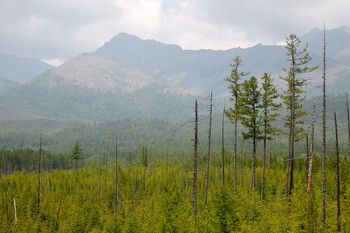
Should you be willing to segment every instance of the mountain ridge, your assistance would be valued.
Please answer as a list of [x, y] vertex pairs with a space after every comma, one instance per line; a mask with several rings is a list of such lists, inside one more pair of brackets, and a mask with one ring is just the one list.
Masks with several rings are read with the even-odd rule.
[[[112, 120], [120, 118], [139, 117], [162, 118], [184, 118], [191, 117], [194, 99], [204, 96], [213, 91], [215, 97], [223, 99], [229, 95], [225, 77], [230, 75], [230, 64], [235, 56], [239, 56], [243, 62], [241, 70], [252, 75], [259, 77], [266, 72], [275, 77], [275, 81], [281, 91], [284, 84], [278, 77], [283, 74], [282, 67], [288, 67], [285, 48], [280, 45], [266, 45], [258, 44], [249, 48], [234, 48], [227, 50], [183, 50], [180, 46], [164, 44], [154, 40], [144, 40], [132, 35], [123, 33], [116, 36], [95, 51], [77, 56], [57, 67], [49, 70], [24, 84], [16, 86], [1, 95], [3, 101], [0, 105], [5, 121], [11, 115], [23, 108], [24, 116], [29, 119], [46, 118], [55, 119]], [[345, 91], [350, 84], [350, 66], [338, 60], [343, 58], [338, 53], [334, 53], [332, 58], [327, 59], [328, 92]], [[322, 64], [322, 56], [318, 53], [316, 44], [322, 42], [321, 30], [317, 29], [305, 35], [305, 43], [313, 42], [309, 53], [313, 58], [311, 66]], [[308, 95], [316, 96], [321, 94], [319, 87], [322, 75], [320, 69], [310, 75], [310, 84], [308, 88]], [[344, 36], [346, 42], [350, 44], [350, 40], [346, 27], [337, 30]], [[330, 40], [329, 48], [337, 40]]]
[[31, 80], [42, 73], [55, 67], [38, 59], [32, 58], [25, 58], [7, 54], [0, 53], [0, 78], [4, 78], [21, 84]]

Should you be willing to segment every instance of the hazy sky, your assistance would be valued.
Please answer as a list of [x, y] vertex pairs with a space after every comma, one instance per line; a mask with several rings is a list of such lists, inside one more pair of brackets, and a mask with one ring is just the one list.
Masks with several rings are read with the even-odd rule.
[[227, 49], [235, 47], [248, 47], [258, 43], [269, 44], [275, 44], [283, 42], [286, 35], [294, 33], [300, 36], [315, 28], [322, 28], [324, 20], [328, 29], [336, 28], [345, 25], [350, 27], [350, 0], [296, 0], [292, 1], [282, 0], [141, 0], [0, 0], [0, 53], [6, 53], [26, 57], [38, 58], [52, 63], [66, 60], [81, 53], [93, 51], [114, 36], [121, 32], [125, 32], [146, 39], [153, 39], [166, 43], [179, 45], [185, 49]]

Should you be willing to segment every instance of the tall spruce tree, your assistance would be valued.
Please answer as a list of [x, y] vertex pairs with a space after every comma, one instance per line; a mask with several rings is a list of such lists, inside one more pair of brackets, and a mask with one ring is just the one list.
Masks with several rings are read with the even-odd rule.
[[259, 88], [257, 79], [253, 76], [248, 80], [244, 81], [242, 85], [241, 100], [241, 122], [243, 126], [248, 130], [242, 133], [244, 139], [252, 139], [253, 144], [252, 153], [252, 158], [251, 171], [252, 175], [251, 178], [250, 191], [251, 193], [256, 183], [256, 153], [257, 143], [260, 138], [260, 133], [259, 126], [262, 124], [259, 118], [260, 106], [261, 94]]
[[245, 73], [239, 70], [242, 65], [242, 61], [238, 56], [233, 59], [233, 63], [229, 65], [232, 67], [231, 72], [229, 77], [228, 77], [224, 79], [230, 83], [229, 88], [231, 95], [232, 96], [228, 99], [233, 103], [233, 107], [231, 107], [227, 109], [225, 109], [225, 113], [226, 115], [230, 120], [233, 125], [234, 123], [234, 157], [233, 155], [234, 169], [233, 179], [234, 185], [234, 193], [236, 193], [237, 179], [237, 129], [238, 121], [240, 118], [240, 85], [241, 87], [240, 81], [242, 77], [246, 75]]
[[304, 95], [305, 91], [304, 88], [307, 83], [307, 80], [303, 74], [311, 72], [318, 67], [311, 67], [307, 66], [311, 59], [307, 51], [307, 46], [301, 49], [301, 41], [295, 34], [291, 34], [286, 39], [286, 43], [285, 47], [287, 50], [288, 61], [290, 66], [287, 68], [283, 68], [283, 70], [287, 76], [281, 77], [287, 84], [287, 89], [282, 96], [283, 101], [289, 114], [285, 118], [285, 126], [289, 129], [287, 133], [288, 135], [288, 169], [286, 183], [286, 194], [291, 196], [294, 182], [294, 143], [303, 136], [303, 130], [302, 125], [304, 121], [300, 118], [308, 114], [302, 109], [302, 104], [306, 97]]
[[278, 92], [275, 85], [273, 83], [273, 78], [269, 74], [265, 73], [263, 77], [261, 77], [262, 81], [261, 96], [261, 100], [262, 118], [261, 116], [262, 124], [262, 130], [261, 130], [263, 142], [263, 154], [261, 186], [261, 200], [265, 199], [264, 198], [265, 182], [265, 174], [267, 158], [267, 141], [273, 139], [272, 136], [277, 135], [281, 130], [271, 124], [276, 118], [279, 114], [278, 110], [281, 108], [282, 104], [275, 101], [279, 96]]

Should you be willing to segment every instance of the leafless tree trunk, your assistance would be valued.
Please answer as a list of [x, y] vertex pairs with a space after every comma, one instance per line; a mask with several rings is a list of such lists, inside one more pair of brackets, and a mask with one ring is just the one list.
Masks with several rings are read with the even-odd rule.
[[347, 113], [348, 129], [348, 154], [350, 157], [350, 117], [349, 106], [347, 93], [346, 92], [346, 97]]
[[118, 205], [119, 197], [118, 199], [119, 189], [119, 185], [118, 168], [118, 139], [116, 136], [115, 147], [115, 170], [116, 168], [115, 175], [115, 206], [115, 211], [114, 211], [117, 216], [118, 213]]
[[295, 132], [295, 91], [293, 91], [293, 96], [291, 100], [290, 119], [289, 139], [288, 150], [288, 173], [287, 178], [286, 191], [287, 195], [291, 196], [293, 187], [294, 187], [294, 152]]
[[307, 162], [306, 163], [306, 183], [308, 180], [308, 176], [309, 160], [310, 159], [309, 152], [309, 133], [306, 133], [305, 140], [305, 149]]
[[325, 224], [326, 220], [326, 43], [325, 30], [325, 26], [324, 28], [324, 37], [323, 58], [323, 101], [322, 122], [323, 127], [322, 142], [322, 158], [321, 162], [322, 172], [322, 220]]
[[311, 134], [311, 138], [310, 149], [308, 155], [309, 155], [308, 160], [308, 174], [307, 178], [308, 178], [307, 188], [308, 196], [310, 196], [312, 183], [312, 170], [313, 156], [314, 138], [314, 128], [315, 122], [316, 108], [316, 104], [314, 104], [313, 107], [312, 117]]
[[15, 198], [13, 198], [14, 207], [14, 211], [15, 223], [17, 223], [17, 211]]
[[194, 163], [193, 172], [193, 193], [192, 203], [193, 213], [196, 217], [197, 211], [197, 171], [198, 153], [198, 130], [198, 107], [197, 100], [195, 100], [195, 117], [194, 136], [194, 152], [193, 165]]
[[101, 183], [102, 167], [102, 158], [100, 158], [99, 174], [98, 179], [98, 204], [100, 207], [101, 195]]
[[224, 140], [224, 121], [225, 111], [225, 107], [222, 114], [222, 133], [221, 131], [222, 135], [221, 148], [222, 164], [222, 177], [223, 187], [225, 184], [225, 157]]
[[207, 205], [208, 199], [209, 178], [209, 171], [210, 161], [211, 143], [211, 137], [212, 119], [212, 93], [211, 91], [210, 98], [209, 116], [209, 123], [208, 140], [208, 149], [206, 159], [206, 166], [205, 183], [205, 189], [204, 204]]
[[135, 189], [134, 185], [135, 187], [134, 180], [134, 165], [132, 165], [132, 208], [134, 211], [134, 207], [135, 193]]
[[235, 117], [234, 124], [234, 156], [233, 160], [234, 164], [234, 172], [233, 176], [234, 182], [234, 194], [236, 194], [237, 188], [237, 129], [238, 121], [237, 117]]
[[[261, 189], [261, 194], [260, 199], [263, 200], [264, 198], [265, 192], [265, 171], [266, 167], [267, 153], [267, 141], [266, 136], [267, 138], [266, 129], [267, 127], [265, 123], [264, 129], [265, 128], [264, 132], [263, 149], [263, 155], [262, 168], [262, 172]], [[265, 117], [267, 116], [267, 112], [265, 110]]]
[[39, 151], [38, 162], [38, 179], [37, 196], [37, 202], [38, 214], [40, 214], [40, 206], [41, 198], [40, 200], [41, 190], [41, 164], [42, 148], [42, 135], [40, 135]]
[[335, 128], [336, 146], [336, 173], [337, 191], [337, 231], [340, 232], [341, 230], [341, 219], [340, 198], [340, 170], [339, 151], [338, 134], [337, 119], [335, 111], [334, 114]]
[[251, 169], [252, 173], [250, 187], [250, 196], [252, 192], [256, 185], [255, 186], [256, 176], [256, 150], [257, 144], [257, 140], [254, 136], [253, 141], [253, 149], [252, 160]]
[[107, 185], [108, 169], [108, 161], [109, 147], [109, 143], [108, 146], [106, 153], [105, 160], [105, 170], [104, 185], [104, 199], [106, 202], [107, 198]]

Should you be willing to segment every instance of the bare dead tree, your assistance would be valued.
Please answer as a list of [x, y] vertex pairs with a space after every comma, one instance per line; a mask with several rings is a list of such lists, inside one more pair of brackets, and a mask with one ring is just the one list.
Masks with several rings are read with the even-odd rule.
[[322, 173], [322, 220], [325, 224], [326, 220], [326, 36], [325, 27], [324, 25], [323, 56], [323, 101], [322, 122], [323, 127], [322, 140], [322, 157], [321, 161]]
[[115, 148], [115, 170], [116, 168], [115, 175], [115, 211], [114, 211], [117, 216], [118, 213], [118, 205], [119, 197], [118, 199], [119, 189], [119, 185], [118, 168], [118, 138], [116, 135]]
[[132, 199], [132, 210], [134, 210], [135, 194], [135, 184], [133, 183], [135, 183], [134, 179], [135, 181], [134, 174], [134, 166], [132, 162], [131, 153], [129, 154], [132, 168], [132, 179], [131, 183]]
[[350, 117], [349, 106], [347, 92], [346, 94], [346, 100], [347, 110], [347, 114], [348, 130], [348, 154], [350, 157]]
[[198, 153], [198, 104], [196, 99], [195, 101], [195, 116], [194, 135], [194, 150], [193, 165], [194, 163], [193, 170], [193, 182], [192, 205], [193, 213], [196, 217], [197, 211], [197, 171]]
[[225, 107], [222, 114], [222, 130], [221, 134], [222, 132], [221, 139], [222, 139], [221, 142], [221, 148], [222, 164], [222, 177], [223, 187], [225, 184], [225, 157], [224, 140], [224, 121], [225, 111]]
[[100, 207], [101, 197], [101, 184], [102, 168], [102, 158], [100, 158], [99, 161], [99, 166], [98, 181], [98, 204]]
[[309, 135], [310, 134], [306, 133], [305, 140], [305, 149], [307, 162], [306, 163], [306, 182], [308, 182], [308, 177], [309, 161], [310, 158], [309, 153]]
[[308, 155], [308, 165], [307, 186], [308, 197], [310, 196], [312, 183], [312, 173], [313, 157], [314, 139], [314, 134], [316, 110], [316, 104], [314, 104], [313, 107], [312, 117], [311, 134], [311, 138], [310, 147]]
[[209, 178], [209, 171], [210, 161], [211, 143], [211, 137], [212, 119], [212, 93], [211, 91], [210, 98], [209, 116], [209, 122], [208, 139], [208, 146], [206, 160], [206, 165], [205, 182], [205, 191], [204, 200], [204, 204], [207, 205], [208, 199]]
[[41, 165], [42, 149], [42, 135], [40, 135], [39, 149], [38, 162], [38, 172], [37, 170], [38, 175], [38, 179], [37, 194], [37, 202], [38, 214], [40, 214], [40, 205], [41, 201], [40, 197], [41, 193]]
[[15, 222], [17, 225], [17, 219], [18, 221], [17, 215], [17, 211], [16, 202], [15, 198], [13, 198], [14, 212]]
[[337, 192], [337, 231], [340, 232], [341, 230], [341, 219], [340, 198], [340, 170], [339, 151], [338, 134], [337, 119], [335, 111], [334, 113], [335, 129], [336, 147], [336, 174]]
[[108, 142], [107, 149], [105, 157], [105, 161], [103, 162], [105, 162], [104, 166], [105, 164], [105, 169], [104, 184], [104, 200], [107, 200], [107, 186], [108, 170], [108, 162], [109, 158], [108, 160], [109, 150], [109, 144]]

